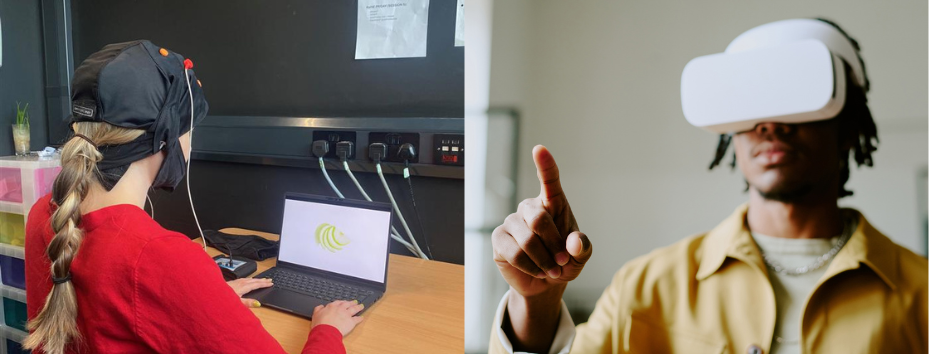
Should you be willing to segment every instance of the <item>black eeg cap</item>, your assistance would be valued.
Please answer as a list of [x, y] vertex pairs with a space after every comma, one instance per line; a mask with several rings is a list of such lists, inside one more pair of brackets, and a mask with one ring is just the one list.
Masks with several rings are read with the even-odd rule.
[[[105, 158], [97, 164], [105, 177], [103, 183], [107, 189], [112, 188], [131, 163], [167, 149], [168, 156], [159, 174], [164, 173], [170, 160], [176, 160], [180, 156], [180, 165], [184, 164], [178, 138], [191, 129], [191, 101], [185, 76], [185, 60], [183, 56], [157, 46], [145, 39], [127, 42], [110, 44], [87, 58], [75, 71], [72, 83], [72, 103], [71, 122], [94, 121], [132, 129], [143, 129], [147, 132], [134, 141], [126, 144], [99, 147]], [[193, 97], [195, 125], [206, 116], [209, 106], [194, 72], [191, 68], [189, 72], [190, 88]], [[173, 190], [181, 177], [157, 178], [154, 186]], [[170, 161], [173, 171], [179, 161]]]

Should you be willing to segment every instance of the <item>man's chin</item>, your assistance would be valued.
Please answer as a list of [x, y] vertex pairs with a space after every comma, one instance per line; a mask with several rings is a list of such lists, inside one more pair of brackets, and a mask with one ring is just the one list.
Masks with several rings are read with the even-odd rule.
[[812, 185], [805, 185], [803, 186], [792, 187], [782, 186], [775, 186], [768, 188], [755, 188], [763, 199], [771, 201], [776, 201], [786, 203], [791, 203], [799, 201], [810, 194], [813, 190]]

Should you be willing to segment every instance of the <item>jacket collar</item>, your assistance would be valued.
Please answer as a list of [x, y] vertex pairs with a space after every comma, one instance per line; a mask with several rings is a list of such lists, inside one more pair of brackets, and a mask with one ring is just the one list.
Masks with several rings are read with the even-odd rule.
[[[824, 279], [845, 271], [858, 268], [863, 264], [869, 268], [891, 288], [895, 291], [898, 277], [896, 260], [898, 251], [893, 242], [869, 224], [860, 212], [852, 210], [858, 217], [858, 226], [843, 248], [837, 254], [827, 269]], [[763, 265], [760, 252], [745, 224], [745, 218], [748, 208], [747, 203], [740, 206], [728, 217], [706, 235], [704, 241], [702, 258], [695, 277], [699, 280], [703, 280], [713, 275], [720, 269], [728, 257], [754, 265], [766, 273], [768, 268]]]

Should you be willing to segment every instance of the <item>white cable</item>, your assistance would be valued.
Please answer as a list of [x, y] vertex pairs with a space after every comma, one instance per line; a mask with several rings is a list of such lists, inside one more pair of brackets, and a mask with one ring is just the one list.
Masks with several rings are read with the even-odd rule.
[[[372, 200], [365, 191], [360, 184], [353, 174], [348, 165], [347, 161], [342, 161], [345, 170], [348, 174], [350, 178], [354, 183], [357, 188], [361, 193], [366, 200], [370, 202]], [[396, 232], [395, 229], [394, 232]]]
[[185, 77], [188, 89], [190, 100], [190, 106], [191, 110], [190, 119], [189, 141], [190, 157], [188, 158], [186, 170], [186, 183], [189, 200], [193, 216], [194, 216], [195, 222], [203, 244], [203, 248], [207, 248], [207, 245], [193, 204], [190, 186], [190, 166], [192, 162], [192, 150], [193, 148], [192, 141], [194, 126], [194, 103], [192, 95], [192, 90], [189, 78], [188, 70], [185, 66]]
[[409, 243], [404, 240], [396, 234], [392, 233], [390, 235], [391, 238], [405, 246], [409, 251], [415, 255], [417, 254], [417, 253], [414, 247]]
[[380, 162], [376, 162], [376, 167], [378, 175], [386, 191], [392, 205], [400, 220], [402, 225], [416, 250], [421, 258], [428, 260], [428, 257], [426, 256], [418, 245], [403, 216], [388, 186], [383, 174]]
[[[330, 178], [325, 167], [324, 161], [322, 157], [319, 158], [320, 167], [323, 173], [325, 178], [333, 190], [340, 198], [344, 199], [344, 195], [340, 191], [334, 184]], [[392, 233], [390, 234], [391, 238], [397, 241], [405, 246], [410, 251], [415, 254], [416, 252], [412, 245], [401, 238], [395, 228], [391, 227]], [[358, 183], [354, 176], [352, 175], [350, 170], [347, 170], [352, 179], [363, 195], [367, 201], [371, 201], [370, 197], [368, 196]], [[346, 169], [348, 168], [347, 162], [342, 161], [345, 165]]]
[[320, 168], [326, 180], [332, 189], [340, 199], [345, 199], [343, 194], [340, 191], [334, 184], [332, 181], [329, 176], [322, 156], [319, 157], [319, 162]]
[[[360, 184], [351, 171], [347, 162], [343, 160], [343, 165], [345, 170], [359, 191], [367, 201], [371, 202], [372, 200]], [[402, 239], [399, 232], [391, 224], [391, 232], [390, 236], [395, 240], [404, 245], [412, 253], [417, 254], [415, 248], [409, 243]]]
[[148, 195], [146, 195], [146, 199], [148, 202], [150, 209], [151, 213], [150, 214], [151, 218], [154, 220], [154, 209], [153, 204], [151, 200]]

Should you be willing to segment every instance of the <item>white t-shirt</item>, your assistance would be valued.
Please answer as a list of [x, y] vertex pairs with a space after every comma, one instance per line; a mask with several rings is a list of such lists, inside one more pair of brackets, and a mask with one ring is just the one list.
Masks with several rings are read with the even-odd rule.
[[[819, 280], [823, 277], [832, 259], [818, 269], [801, 275], [788, 275], [775, 272], [768, 267], [768, 275], [774, 291], [776, 304], [776, 323], [770, 354], [783, 354], [800, 353], [800, 343], [802, 311], [807, 299]], [[796, 268], [812, 264], [831, 249], [839, 241], [839, 236], [828, 239], [794, 239], [774, 237], [752, 232], [752, 235], [761, 252], [782, 265], [789, 268]]]

